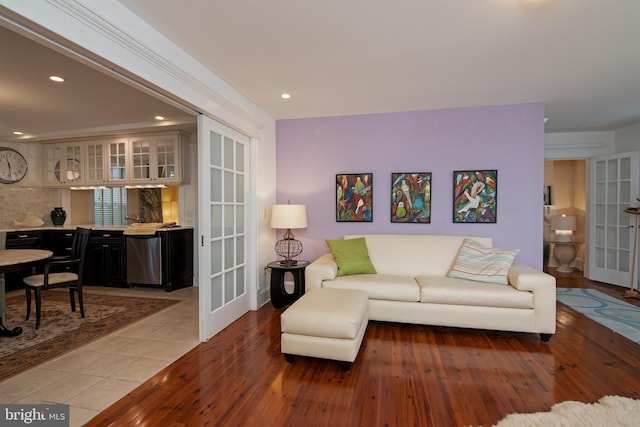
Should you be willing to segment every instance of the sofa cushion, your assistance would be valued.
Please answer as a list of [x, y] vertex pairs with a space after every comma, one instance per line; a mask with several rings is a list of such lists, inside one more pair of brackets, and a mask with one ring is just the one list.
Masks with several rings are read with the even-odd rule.
[[357, 274], [375, 274], [376, 270], [371, 262], [368, 252], [365, 238], [358, 239], [342, 240], [326, 240], [327, 245], [329, 246], [335, 261], [338, 266], [338, 271], [337, 275], [341, 276]]
[[[378, 274], [401, 275], [415, 277], [422, 275], [446, 276], [451, 267], [466, 236], [438, 235], [408, 234], [399, 235], [395, 234], [362, 234], [358, 235], [345, 235], [343, 239], [365, 238], [368, 254]], [[477, 241], [488, 247], [492, 247], [492, 239], [487, 237], [472, 237]]]
[[465, 279], [479, 282], [494, 283], [508, 285], [508, 272], [520, 250], [503, 250], [487, 247], [472, 239], [466, 238], [460, 248], [457, 256], [448, 274], [449, 277]]
[[420, 301], [420, 290], [414, 278], [406, 276], [389, 275], [381, 274], [363, 274], [337, 277], [333, 280], [325, 280], [322, 285], [323, 287], [339, 289], [350, 289], [363, 291], [368, 294], [369, 299], [387, 300], [416, 302]]
[[534, 296], [531, 292], [518, 290], [509, 285], [505, 286], [498, 284], [473, 282], [463, 279], [435, 276], [418, 276], [416, 280], [420, 288], [420, 301], [424, 303], [449, 304], [472, 306], [481, 306], [507, 308], [530, 309], [534, 308]]

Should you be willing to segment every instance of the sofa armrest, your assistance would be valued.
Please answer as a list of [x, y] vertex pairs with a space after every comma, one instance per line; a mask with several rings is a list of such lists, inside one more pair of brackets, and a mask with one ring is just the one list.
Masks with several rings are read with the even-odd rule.
[[310, 289], [316, 287], [322, 287], [322, 280], [333, 280], [337, 275], [338, 267], [331, 253], [324, 254], [306, 267], [305, 272], [305, 288]]
[[514, 263], [508, 274], [510, 285], [519, 290], [532, 292], [534, 296], [534, 308], [536, 312], [536, 319], [537, 327], [540, 333], [554, 334], [556, 327], [556, 280], [553, 276], [523, 264], [518, 263]]
[[520, 290], [526, 290], [534, 292], [546, 290], [553, 293], [555, 299], [556, 281], [554, 277], [548, 274], [523, 264], [518, 263], [514, 263], [508, 272], [509, 284]]

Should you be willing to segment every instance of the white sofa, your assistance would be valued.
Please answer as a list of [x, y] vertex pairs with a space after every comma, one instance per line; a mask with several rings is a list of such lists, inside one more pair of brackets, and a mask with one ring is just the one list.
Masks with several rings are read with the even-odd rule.
[[[430, 235], [365, 234], [344, 236], [345, 240], [364, 236], [370, 259], [378, 274], [362, 274], [337, 276], [338, 267], [330, 252], [313, 261], [305, 270], [305, 289], [319, 287], [362, 290], [369, 295], [369, 320], [533, 333], [538, 333], [543, 341], [548, 341], [555, 332], [556, 324], [556, 283], [554, 277], [528, 266], [515, 262], [508, 272], [508, 285], [487, 283], [448, 277], [448, 273], [466, 236]], [[492, 247], [492, 239], [484, 237], [469, 237], [485, 246]]]

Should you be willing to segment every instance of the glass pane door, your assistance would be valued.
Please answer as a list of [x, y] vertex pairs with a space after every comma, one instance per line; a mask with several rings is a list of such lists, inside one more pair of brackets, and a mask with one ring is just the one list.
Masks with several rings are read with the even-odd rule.
[[206, 340], [248, 311], [250, 300], [247, 287], [246, 238], [246, 220], [247, 216], [246, 189], [247, 178], [246, 157], [248, 139], [201, 115], [198, 123], [199, 147], [199, 203], [201, 239], [200, 270], [200, 287], [201, 321], [200, 334], [201, 340]]
[[591, 159], [591, 191], [590, 250], [589, 279], [625, 286], [629, 286], [631, 278], [630, 274], [632, 265], [633, 235], [632, 217], [624, 211], [638, 195], [638, 152], [634, 153], [606, 156]]

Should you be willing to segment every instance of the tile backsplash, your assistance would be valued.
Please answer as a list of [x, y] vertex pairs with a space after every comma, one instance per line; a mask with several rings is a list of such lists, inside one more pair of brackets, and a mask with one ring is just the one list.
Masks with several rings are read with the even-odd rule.
[[58, 192], [56, 189], [31, 187], [13, 187], [5, 185], [0, 185], [0, 228], [12, 228], [14, 220], [21, 221], [30, 213], [42, 219], [46, 225], [51, 226], [52, 222], [50, 216], [50, 212], [55, 206], [59, 206], [58, 201]]

